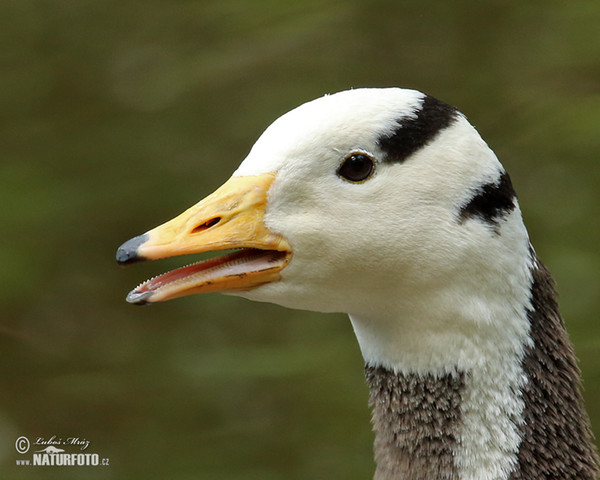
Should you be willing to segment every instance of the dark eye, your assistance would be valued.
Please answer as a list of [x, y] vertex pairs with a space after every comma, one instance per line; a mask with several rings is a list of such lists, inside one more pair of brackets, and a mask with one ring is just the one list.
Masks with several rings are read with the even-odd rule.
[[345, 159], [337, 170], [337, 174], [343, 178], [351, 182], [361, 182], [365, 180], [373, 173], [374, 167], [373, 161], [368, 155], [356, 153], [350, 155]]

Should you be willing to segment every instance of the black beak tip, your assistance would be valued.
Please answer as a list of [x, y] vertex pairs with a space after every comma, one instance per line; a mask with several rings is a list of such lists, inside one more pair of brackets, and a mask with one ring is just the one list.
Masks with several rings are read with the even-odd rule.
[[118, 249], [116, 255], [116, 261], [121, 265], [125, 265], [141, 261], [146, 259], [139, 255], [138, 252], [139, 247], [149, 239], [149, 235], [147, 233], [142, 235], [137, 236], [123, 243]]

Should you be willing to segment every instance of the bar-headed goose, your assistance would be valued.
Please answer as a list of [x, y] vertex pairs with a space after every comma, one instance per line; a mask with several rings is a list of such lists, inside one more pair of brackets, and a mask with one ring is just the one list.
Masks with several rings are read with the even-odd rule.
[[349, 90], [309, 102], [282, 116], [265, 131], [235, 173], [221, 188], [176, 218], [121, 245], [116, 257], [121, 263], [227, 249], [228, 253], [163, 274], [141, 284], [126, 297], [130, 303], [151, 303], [199, 292], [219, 291], [299, 309], [348, 313], [364, 357], [375, 431], [376, 478], [417, 480], [596, 479], [599, 475], [598, 458], [580, 393], [579, 371], [557, 307], [552, 281], [530, 244], [510, 178], [489, 147], [459, 111], [419, 91], [391, 88]]

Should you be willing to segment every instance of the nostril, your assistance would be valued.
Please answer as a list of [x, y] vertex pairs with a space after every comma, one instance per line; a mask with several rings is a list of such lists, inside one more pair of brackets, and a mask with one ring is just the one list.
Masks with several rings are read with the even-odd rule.
[[201, 232], [210, 228], [217, 224], [221, 219], [221, 217], [216, 217], [211, 219], [210, 219], [203, 223], [195, 227], [191, 232], [192, 234]]

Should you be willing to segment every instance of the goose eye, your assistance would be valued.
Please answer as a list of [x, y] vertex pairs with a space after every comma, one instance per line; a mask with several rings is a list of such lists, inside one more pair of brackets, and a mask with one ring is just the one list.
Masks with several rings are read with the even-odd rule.
[[374, 162], [370, 157], [364, 154], [352, 154], [345, 159], [337, 170], [337, 174], [343, 178], [351, 182], [361, 182], [365, 180], [373, 173], [374, 167]]

